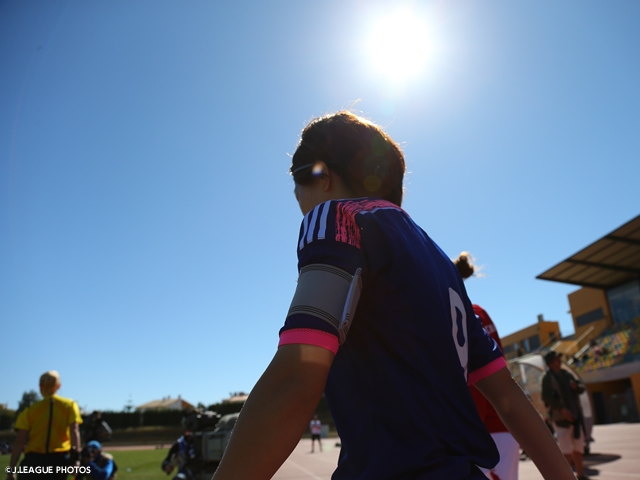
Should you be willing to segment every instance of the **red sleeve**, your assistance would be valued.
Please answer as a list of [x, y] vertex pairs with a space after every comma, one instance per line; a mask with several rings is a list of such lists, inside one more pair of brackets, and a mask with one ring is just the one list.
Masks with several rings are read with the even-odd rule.
[[478, 305], [474, 304], [473, 307], [474, 313], [481, 319], [482, 325], [485, 330], [496, 342], [500, 348], [503, 353], [504, 351], [502, 344], [496, 328], [490, 317], [484, 309]]

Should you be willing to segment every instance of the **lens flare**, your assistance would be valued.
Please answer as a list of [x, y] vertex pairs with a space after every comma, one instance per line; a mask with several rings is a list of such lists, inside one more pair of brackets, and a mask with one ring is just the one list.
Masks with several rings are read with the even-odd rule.
[[312, 172], [314, 176], [320, 176], [322, 173], [322, 164], [318, 163], [317, 163], [313, 165]]
[[431, 52], [431, 45], [428, 27], [426, 21], [410, 10], [402, 10], [381, 16], [374, 24], [367, 42], [367, 50], [376, 74], [383, 76], [394, 82], [403, 82], [416, 77], [424, 71]]

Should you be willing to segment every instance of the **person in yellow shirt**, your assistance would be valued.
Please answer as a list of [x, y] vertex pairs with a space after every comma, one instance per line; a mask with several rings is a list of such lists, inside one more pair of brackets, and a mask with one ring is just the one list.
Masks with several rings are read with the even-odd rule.
[[[74, 467], [78, 465], [78, 453], [80, 446], [79, 424], [83, 422], [77, 404], [72, 400], [55, 395], [61, 386], [59, 372], [51, 370], [40, 376], [40, 389], [43, 399], [31, 405], [18, 416], [15, 426], [17, 434], [10, 461], [10, 469], [6, 480], [14, 480], [16, 471], [20, 480], [42, 480], [42, 474], [46, 473], [47, 480], [65, 480]], [[16, 468], [19, 459], [24, 450], [24, 457], [19, 468]]]

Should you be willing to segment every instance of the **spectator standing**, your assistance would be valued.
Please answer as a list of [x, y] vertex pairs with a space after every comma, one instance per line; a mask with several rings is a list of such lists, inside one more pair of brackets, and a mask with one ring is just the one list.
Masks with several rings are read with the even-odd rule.
[[98, 441], [99, 443], [111, 440], [112, 431], [108, 424], [102, 419], [101, 412], [96, 410], [92, 412], [92, 413], [85, 425], [86, 438], [82, 439], [88, 442], [94, 440]]
[[316, 414], [312, 419], [309, 426], [311, 433], [312, 444], [311, 453], [314, 453], [314, 449], [315, 441], [318, 441], [320, 451], [322, 451], [321, 434], [322, 429], [322, 425]]
[[[31, 405], [18, 416], [15, 426], [17, 434], [10, 460], [10, 467], [13, 472], [24, 449], [24, 456], [20, 467], [53, 467], [53, 473], [47, 476], [47, 480], [66, 480], [67, 473], [56, 473], [56, 467], [75, 466], [79, 465], [78, 451], [80, 444], [79, 424], [83, 422], [77, 404], [73, 400], [61, 397], [56, 394], [61, 386], [60, 377], [57, 371], [52, 370], [43, 374], [40, 378], [39, 386], [43, 399]], [[42, 480], [42, 476], [37, 474], [19, 473], [19, 480]], [[8, 473], [7, 480], [13, 480], [14, 474]]]
[[584, 474], [583, 457], [585, 441], [582, 410], [579, 396], [585, 389], [584, 384], [573, 376], [570, 372], [562, 368], [561, 356], [555, 350], [545, 354], [545, 361], [549, 368], [542, 379], [542, 398], [550, 411], [549, 415], [554, 427], [560, 449], [569, 463], [574, 465], [579, 480], [588, 480], [588, 477]]

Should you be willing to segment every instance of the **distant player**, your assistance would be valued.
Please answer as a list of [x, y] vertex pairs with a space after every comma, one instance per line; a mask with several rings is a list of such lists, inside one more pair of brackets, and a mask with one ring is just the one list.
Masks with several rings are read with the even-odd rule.
[[312, 444], [311, 447], [311, 453], [314, 453], [314, 449], [315, 441], [318, 441], [320, 451], [322, 451], [322, 447], [321, 436], [322, 425], [317, 415], [314, 415], [313, 420], [312, 419], [309, 426], [311, 433]]

